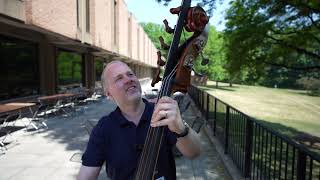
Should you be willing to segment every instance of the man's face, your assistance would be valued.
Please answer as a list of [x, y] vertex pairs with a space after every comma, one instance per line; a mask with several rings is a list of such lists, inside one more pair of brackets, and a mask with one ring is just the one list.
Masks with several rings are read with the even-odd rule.
[[139, 82], [137, 78], [130, 68], [125, 64], [120, 62], [116, 62], [109, 65], [105, 74], [105, 78], [107, 82], [107, 96], [108, 96], [114, 100], [117, 104], [121, 104], [141, 99], [141, 87]]

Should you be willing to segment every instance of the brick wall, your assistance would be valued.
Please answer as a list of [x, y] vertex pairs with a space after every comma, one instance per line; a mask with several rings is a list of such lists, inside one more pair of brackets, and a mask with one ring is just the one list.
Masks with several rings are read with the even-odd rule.
[[[124, 0], [90, 0], [90, 33], [85, 32], [85, 6], [86, 0], [24, 0], [25, 10], [26, 24], [32, 25], [48, 31], [65, 36], [69, 40], [76, 40], [79, 42], [97, 47], [105, 53], [109, 53], [118, 54], [123, 57], [127, 57], [127, 59], [141, 62], [150, 66], [156, 66], [156, 54], [157, 50], [135, 18], [128, 10]], [[82, 7], [79, 13], [81, 16], [79, 22], [80, 28], [77, 24], [77, 1]], [[63, 45], [63, 40], [60, 39]]]
[[27, 22], [53, 32], [55, 32], [74, 39], [76, 38], [77, 22], [77, 15], [76, 0], [63, 0], [65, 1], [57, 0], [28, 0], [28, 8], [26, 12]]
[[119, 36], [119, 53], [122, 55], [129, 57], [129, 53], [128, 44], [129, 44], [128, 35], [129, 31], [128, 30], [128, 21], [129, 13], [127, 9], [126, 5], [123, 0], [118, 0], [119, 10], [119, 33], [118, 38]]
[[138, 52], [139, 48], [138, 39], [139, 27], [137, 22], [134, 16], [132, 14], [131, 19], [131, 28], [132, 36], [131, 34], [132, 44], [132, 59], [138, 60], [139, 59]]
[[95, 7], [93, 7], [93, 8], [95, 12], [94, 14], [95, 18], [95, 30], [93, 38], [95, 40], [93, 41], [95, 46], [100, 47], [107, 50], [112, 51], [112, 41], [109, 40], [112, 38], [112, 26], [113, 4], [112, 6], [113, 1], [110, 0], [106, 1], [101, 1], [101, 0], [95, 2]]

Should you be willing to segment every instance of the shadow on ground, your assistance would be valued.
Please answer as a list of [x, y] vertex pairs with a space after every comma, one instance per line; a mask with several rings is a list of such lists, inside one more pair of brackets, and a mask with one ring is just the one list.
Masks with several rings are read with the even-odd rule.
[[86, 121], [90, 121], [97, 122], [101, 117], [110, 113], [114, 108], [114, 104], [109, 101], [105, 99], [101, 99], [100, 101], [83, 106], [84, 111], [77, 113], [69, 113], [72, 115], [67, 116], [59, 115], [61, 116], [51, 118], [47, 120], [47, 123], [49, 128], [47, 131], [39, 132], [44, 134], [44, 138], [50, 139], [66, 145], [66, 150], [78, 150], [83, 151], [88, 141], [89, 135], [86, 125]]
[[300, 131], [294, 128], [286, 126], [282, 124], [278, 123], [270, 122], [262, 120], [257, 120], [267, 127], [271, 128], [274, 131], [285, 136], [286, 136], [296, 142], [305, 146], [309, 149], [311, 150], [319, 153], [320, 151], [320, 137], [314, 136], [308, 133]]

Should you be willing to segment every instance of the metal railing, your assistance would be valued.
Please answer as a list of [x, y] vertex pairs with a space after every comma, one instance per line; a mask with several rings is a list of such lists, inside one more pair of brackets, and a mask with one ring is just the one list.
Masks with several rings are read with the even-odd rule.
[[199, 108], [203, 115], [205, 116], [206, 122], [211, 128], [215, 137], [223, 144], [225, 154], [229, 156], [245, 178], [252, 179], [282, 179], [303, 180], [320, 179], [320, 155], [313, 152], [280, 133], [275, 131], [249, 116], [241, 112], [235, 108], [202, 90], [198, 89], [197, 87], [191, 86], [188, 92], [191, 97]]

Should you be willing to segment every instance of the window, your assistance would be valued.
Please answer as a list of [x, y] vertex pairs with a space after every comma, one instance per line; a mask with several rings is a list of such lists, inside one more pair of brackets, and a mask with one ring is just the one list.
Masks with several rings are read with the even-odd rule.
[[102, 59], [101, 58], [97, 58], [96, 60], [95, 58], [95, 79], [96, 81], [100, 81], [101, 79], [101, 75], [104, 68], [104, 63]]
[[128, 51], [129, 57], [132, 57], [132, 27], [131, 16], [129, 16], [128, 21], [128, 27], [129, 25], [128, 30]]
[[86, 7], [85, 5], [86, 9], [86, 32], [90, 32], [90, 0], [86, 0], [86, 5], [85, 3]]
[[113, 18], [114, 18], [113, 20], [114, 34], [113, 38], [114, 36], [114, 45], [117, 45], [117, 39], [118, 35], [117, 32], [118, 34], [117, 29], [117, 24], [118, 26], [117, 19], [118, 13], [117, 8], [117, 4], [116, 0], [114, 0], [114, 13]]
[[81, 55], [75, 53], [63, 51], [60, 51], [57, 60], [58, 66], [58, 86], [65, 85], [73, 85], [71, 84], [79, 85], [82, 83], [83, 71], [83, 61]]
[[81, 19], [80, 12], [81, 8], [80, 3], [79, 1], [81, 0], [76, 0], [77, 6], [77, 26], [80, 30], [80, 25]]
[[34, 43], [4, 36], [0, 36], [0, 84], [1, 82], [0, 91], [0, 100], [5, 100], [9, 99], [34, 95], [39, 93], [39, 86], [40, 82], [39, 79], [38, 58], [37, 45]]
[[138, 27], [137, 29], [137, 50], [138, 54], [137, 52], [137, 58], [140, 59], [140, 32]]

